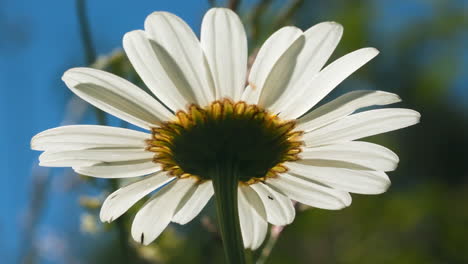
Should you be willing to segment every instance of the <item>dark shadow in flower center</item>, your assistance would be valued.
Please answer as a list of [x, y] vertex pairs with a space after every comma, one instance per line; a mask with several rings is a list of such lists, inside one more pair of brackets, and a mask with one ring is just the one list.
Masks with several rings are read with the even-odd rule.
[[224, 166], [224, 164], [233, 164], [236, 166], [242, 181], [247, 181], [251, 178], [260, 178], [265, 176], [269, 170], [282, 161], [290, 146], [285, 134], [279, 136], [276, 130], [266, 127], [266, 121], [238, 116], [232, 116], [223, 120], [217, 120], [209, 118], [204, 122], [196, 125], [185, 131], [174, 139], [172, 148], [174, 159], [184, 172], [205, 178], [215, 166]]
[[284, 167], [279, 166], [285, 161], [297, 159], [301, 143], [296, 140], [298, 132], [293, 132], [294, 122], [284, 122], [257, 107], [240, 102], [235, 104], [228, 100], [213, 103], [210, 107], [203, 109], [196, 106], [191, 106], [188, 113], [182, 112], [177, 113], [178, 121], [167, 123], [153, 131], [154, 140], [149, 141], [149, 150], [156, 152], [155, 161], [161, 163], [164, 169], [170, 171], [174, 176], [195, 175], [202, 179], [209, 179], [214, 170], [235, 169], [240, 181], [251, 183], [273, 176]]

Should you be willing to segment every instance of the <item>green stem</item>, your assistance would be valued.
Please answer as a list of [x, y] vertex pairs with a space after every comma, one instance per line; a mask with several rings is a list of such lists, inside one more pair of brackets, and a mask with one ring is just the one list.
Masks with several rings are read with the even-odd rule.
[[[119, 242], [120, 247], [121, 251], [121, 255], [123, 263], [129, 263], [132, 253], [130, 247], [129, 249], [128, 240], [129, 235], [126, 229], [125, 223], [126, 219], [126, 215], [123, 215], [116, 219], [115, 222], [117, 226]], [[111, 188], [112, 192], [116, 191], [119, 187], [119, 183], [117, 179], [111, 179], [110, 184], [111, 182]]]
[[243, 244], [240, 227], [237, 198], [237, 189], [239, 176], [236, 167], [230, 162], [221, 166], [216, 166], [216, 167], [211, 176], [215, 195], [217, 211], [218, 223], [223, 243], [226, 259], [228, 264], [245, 264], [245, 256]]

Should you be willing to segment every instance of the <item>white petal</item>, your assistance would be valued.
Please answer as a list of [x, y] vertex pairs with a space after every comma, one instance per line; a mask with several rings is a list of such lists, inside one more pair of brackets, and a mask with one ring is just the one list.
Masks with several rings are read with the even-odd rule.
[[314, 165], [324, 164], [323, 161], [329, 161], [344, 162], [342, 165], [346, 166], [346, 163], [355, 164], [372, 170], [385, 171], [391, 171], [397, 168], [399, 160], [398, 156], [390, 150], [382, 146], [372, 143], [357, 141], [349, 141], [351, 142], [346, 142], [310, 148], [304, 148], [302, 152], [299, 154], [301, 159], [299, 163]]
[[102, 162], [115, 162], [135, 160], [150, 159], [154, 156], [154, 153], [146, 151], [142, 148], [138, 149], [118, 148], [97, 148], [99, 149], [64, 151], [47, 151], [39, 156], [39, 161], [41, 162], [41, 166], [45, 166], [42, 164], [55, 164], [55, 166], [66, 167], [82, 167], [87, 165], [77, 165], [77, 161], [94, 161], [94, 164], [88, 165], [89, 166]]
[[[283, 27], [268, 38], [259, 51], [250, 71], [248, 82], [251, 89], [244, 91], [243, 98], [248, 98], [251, 100], [246, 103], [257, 104], [260, 95], [264, 85], [271, 71], [281, 56], [302, 34], [301, 30], [295, 27]], [[248, 95], [244, 93], [250, 93]]]
[[198, 39], [188, 25], [178, 17], [172, 14], [165, 12], [155, 12], [148, 16], [145, 22], [145, 30], [152, 39], [165, 50], [178, 66], [181, 74], [179, 78], [185, 78], [192, 89], [195, 95], [197, 102], [203, 106], [206, 106], [214, 100], [214, 86], [211, 74], [207, 65], [205, 57]]
[[290, 224], [294, 220], [295, 214], [295, 209], [293, 204], [291, 200], [286, 196], [271, 188], [267, 185], [262, 183], [252, 184], [251, 186], [257, 193], [262, 201], [266, 211], [267, 219], [271, 224], [280, 226]]
[[142, 176], [150, 174], [161, 170], [161, 167], [152, 161], [152, 159], [148, 159], [144, 160], [139, 160], [119, 162], [104, 163], [100, 163], [89, 167], [73, 167], [73, 170], [78, 173], [89, 176], [101, 178], [125, 178]]
[[123, 120], [146, 129], [156, 125], [167, 120], [173, 116], [168, 110], [152, 97], [136, 86], [124, 79], [106, 72], [90, 68], [74, 68], [65, 72], [62, 79], [74, 93], [91, 104]]
[[401, 101], [400, 97], [396, 94], [380, 91], [366, 91], [362, 90], [360, 91], [354, 91], [347, 93], [328, 103], [312, 111], [299, 119], [299, 123], [297, 129], [303, 131], [307, 132], [326, 125], [350, 114], [361, 108], [377, 105], [386, 105], [396, 103]]
[[76, 166], [77, 167], [86, 167], [95, 165], [101, 162], [95, 160], [79, 159], [80, 160], [74, 159], [62, 159], [60, 160], [51, 160], [41, 161], [39, 162], [39, 166], [46, 167], [72, 167]]
[[178, 65], [174, 60], [161, 45], [157, 44], [154, 40], [150, 40], [147, 33], [141, 30], [135, 30], [125, 34], [123, 40], [123, 46], [128, 57], [131, 63], [141, 78], [154, 95], [175, 112], [179, 110], [184, 110], [189, 103], [195, 103], [195, 97], [191, 88], [182, 74]]
[[390, 181], [388, 177], [384, 172], [372, 171], [354, 170], [341, 168], [321, 167], [306, 165], [292, 162], [287, 164], [290, 172], [308, 179], [322, 183], [337, 189], [349, 192], [363, 194], [379, 194], [385, 192], [390, 185]]
[[249, 248], [253, 250], [257, 249], [263, 242], [265, 238], [267, 231], [268, 224], [266, 220], [267, 218], [265, 209], [261, 200], [257, 194], [250, 186], [246, 185], [241, 185], [238, 189], [238, 201], [239, 217], [244, 246], [245, 248]]
[[248, 55], [246, 34], [243, 26], [237, 14], [229, 9], [223, 8], [212, 8], [206, 14], [203, 19], [201, 30], [201, 45], [207, 58], [214, 80], [216, 91], [216, 99], [221, 99], [227, 96], [237, 102], [240, 98], [246, 82], [247, 70], [247, 55]]
[[374, 48], [364, 48], [350, 53], [338, 59], [326, 67], [315, 77], [310, 80], [307, 84], [302, 86], [302, 91], [298, 91], [284, 108], [281, 115], [285, 119], [296, 119], [304, 114], [336, 87], [339, 84], [350, 75], [376, 56], [379, 52]]
[[295, 69], [296, 61], [298, 56], [304, 45], [305, 41], [305, 37], [301, 34], [280, 57], [276, 62], [272, 68], [265, 81], [259, 98], [259, 105], [268, 108], [280, 98], [288, 84]]
[[69, 125], [50, 129], [42, 132], [33, 137], [31, 141], [31, 148], [35, 150], [49, 150], [58, 151], [77, 150], [93, 148], [120, 148], [142, 148], [146, 147], [145, 140], [150, 139], [151, 135], [149, 134], [129, 129], [105, 126], [89, 125]]
[[242, 92], [241, 101], [247, 102], [245, 103], [249, 104], [257, 104], [259, 99], [260, 93], [261, 91], [255, 87], [248, 85], [245, 89], [243, 93]]
[[420, 114], [414, 110], [397, 108], [390, 108], [386, 109], [379, 109], [362, 112], [348, 116], [326, 126], [307, 133], [302, 137], [307, 146], [316, 146], [339, 142], [344, 142], [362, 138], [403, 128], [418, 123], [420, 118]]
[[305, 44], [298, 57], [297, 58], [296, 65], [290, 81], [284, 93], [270, 108], [273, 113], [282, 112], [282, 106], [288, 102], [292, 96], [303, 91], [304, 86], [321, 70], [335, 49], [341, 38], [343, 32], [343, 28], [340, 24], [333, 22], [323, 22], [312, 27], [304, 32], [305, 40]]
[[192, 179], [188, 178], [189, 179], [179, 179], [170, 183], [152, 197], [137, 213], [132, 224], [131, 233], [134, 240], [140, 242], [141, 244], [148, 245], [158, 237], [170, 222], [180, 202], [186, 193], [189, 192], [196, 182]]
[[101, 207], [100, 218], [102, 222], [111, 222], [119, 217], [127, 211], [132, 206], [141, 199], [155, 190], [174, 180], [174, 177], [170, 177], [164, 172], [159, 172], [146, 177], [143, 179], [125, 186], [119, 189], [108, 196]]
[[330, 188], [286, 173], [282, 173], [275, 178], [266, 180], [266, 184], [275, 189], [280, 191], [292, 199], [307, 205], [323, 209], [336, 210], [341, 209], [350, 205], [352, 200], [350, 195], [346, 192]]
[[196, 185], [196, 189], [191, 193], [187, 194], [180, 203], [175, 215], [173, 216], [172, 221], [177, 223], [183, 225], [189, 222], [199, 214], [209, 201], [212, 196], [214, 192], [213, 187], [211, 181], [207, 181]]
[[299, 56], [297, 60], [297, 67], [292, 78], [296, 82], [302, 82], [300, 80], [309, 78], [320, 71], [326, 63], [340, 41], [343, 32], [343, 28], [340, 24], [333, 22], [322, 22], [305, 31], [304, 34], [306, 41], [304, 48]]

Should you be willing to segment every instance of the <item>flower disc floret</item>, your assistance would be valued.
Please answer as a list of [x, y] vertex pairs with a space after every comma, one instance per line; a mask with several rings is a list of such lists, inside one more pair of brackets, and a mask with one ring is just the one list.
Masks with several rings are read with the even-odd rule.
[[249, 184], [262, 181], [279, 173], [288, 171], [283, 162], [298, 160], [298, 155], [301, 151], [302, 143], [299, 139], [303, 132], [294, 131], [295, 121], [284, 121], [255, 105], [250, 105], [243, 102], [235, 102], [225, 99], [221, 101], [216, 101], [206, 108], [202, 108], [196, 105], [189, 106], [188, 111], [179, 111], [176, 115], [176, 120], [164, 123], [162, 126], [152, 129], [152, 139], [147, 141], [149, 150], [155, 153], [154, 162], [161, 164], [164, 170], [169, 171], [171, 175], [183, 178], [194, 176], [202, 180], [209, 180], [213, 168], [220, 167], [230, 164], [234, 166], [240, 176], [239, 181]]

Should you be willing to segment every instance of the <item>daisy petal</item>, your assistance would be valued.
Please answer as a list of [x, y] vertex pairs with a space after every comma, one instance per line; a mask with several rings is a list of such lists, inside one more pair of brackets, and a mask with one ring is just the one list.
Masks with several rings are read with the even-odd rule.
[[385, 171], [391, 171], [395, 170], [398, 164], [399, 160], [398, 156], [390, 150], [382, 146], [371, 143], [359, 141], [349, 141], [351, 142], [346, 142], [310, 148], [304, 148], [302, 152], [299, 154], [301, 159], [299, 163], [314, 165], [314, 164], [320, 166], [321, 162], [326, 161], [334, 161], [338, 162], [342, 161], [346, 163], [355, 164], [372, 170]]
[[350, 75], [376, 56], [379, 52], [374, 48], [364, 48], [350, 53], [338, 59], [323, 69], [316, 77], [311, 79], [306, 85], [302, 85], [301, 91], [298, 91], [285, 107], [281, 115], [285, 119], [296, 119], [304, 114], [321, 100], [339, 84]]
[[174, 177], [170, 177], [164, 172], [159, 172], [146, 177], [144, 179], [134, 182], [123, 187], [114, 192], [107, 197], [102, 206], [100, 212], [100, 218], [102, 222], [111, 222], [119, 217], [123, 214], [138, 201], [155, 190], [174, 180]]
[[146, 146], [145, 140], [150, 139], [152, 135], [129, 129], [105, 126], [91, 125], [69, 125], [50, 129], [42, 132], [34, 136], [31, 141], [31, 148], [35, 150], [39, 150], [43, 151], [47, 150], [56, 151], [79, 150], [93, 148], [145, 148]]
[[248, 82], [251, 88], [250, 90], [245, 90], [242, 98], [248, 98], [251, 100], [245, 102], [252, 104], [257, 104], [264, 85], [271, 71], [279, 59], [288, 48], [302, 35], [302, 31], [298, 28], [288, 26], [290, 27], [284, 27], [277, 31], [267, 39], [260, 49], [250, 71]]
[[189, 222], [199, 214], [209, 201], [212, 196], [214, 192], [213, 187], [211, 181], [206, 181], [196, 185], [196, 189], [191, 193], [186, 195], [181, 202], [175, 214], [172, 219], [172, 223], [173, 222], [183, 225]]
[[399, 129], [418, 123], [420, 118], [420, 114], [414, 110], [395, 108], [389, 108], [366, 111], [348, 116], [326, 126], [307, 133], [302, 137], [307, 146], [318, 146], [333, 143], [350, 141]]
[[290, 198], [304, 204], [318, 208], [333, 210], [341, 209], [350, 205], [352, 200], [350, 195], [346, 192], [334, 189], [309, 181], [300, 178], [286, 173], [282, 173], [275, 178], [269, 180], [265, 183], [274, 189], [279, 190]]
[[78, 167], [87, 167], [95, 165], [101, 162], [95, 160], [79, 159], [62, 159], [60, 160], [51, 160], [41, 161], [39, 162], [39, 166], [48, 167], [71, 167], [75, 166]]
[[241, 101], [243, 101], [252, 104], [253, 104], [257, 103], [259, 98], [259, 94], [257, 89], [253, 89], [249, 84], [245, 89], [243, 93], [242, 92]]
[[343, 27], [339, 24], [335, 22], [325, 22], [315, 25], [304, 32], [306, 43], [297, 60], [297, 64], [296, 69], [292, 78], [295, 82], [302, 82], [303, 79], [307, 79], [320, 71], [328, 60], [338, 44], [343, 33]]
[[188, 178], [189, 179], [179, 179], [170, 183], [152, 197], [137, 213], [132, 224], [131, 233], [134, 240], [139, 242], [144, 245], [148, 245], [158, 237], [170, 222], [180, 202], [186, 193], [189, 192], [196, 182], [192, 179]]
[[247, 72], [247, 40], [244, 28], [237, 14], [229, 9], [223, 8], [212, 8], [206, 14], [203, 19], [201, 30], [201, 45], [204, 51], [212, 73], [216, 90], [216, 99], [221, 99], [227, 97], [235, 101], [239, 100], [245, 85]]
[[153, 162], [152, 157], [151, 159], [139, 160], [117, 162], [105, 163], [101, 163], [88, 167], [73, 167], [73, 170], [77, 173], [89, 176], [101, 178], [125, 178], [142, 176], [150, 174], [161, 170], [161, 167]]
[[154, 155], [154, 153], [145, 151], [143, 148], [136, 149], [120, 148], [103, 148], [99, 149], [64, 151], [47, 151], [39, 156], [40, 165], [43, 166], [48, 163], [51, 168], [50, 164], [55, 164], [55, 166], [66, 167], [82, 167], [87, 165], [77, 165], [77, 161], [94, 161], [94, 164], [88, 165], [89, 166], [102, 162], [117, 162], [134, 160], [151, 159]]
[[271, 224], [280, 226], [290, 224], [294, 220], [295, 214], [295, 209], [293, 204], [291, 200], [286, 196], [274, 190], [267, 185], [262, 183], [252, 184], [251, 186], [257, 193], [264, 205], [267, 215], [267, 219]]
[[163, 122], [173, 116], [168, 110], [152, 97], [136, 86], [124, 79], [106, 72], [90, 68], [74, 68], [65, 72], [62, 79], [73, 92], [81, 98], [93, 105], [123, 120], [146, 129]]
[[307, 132], [326, 125], [350, 114], [361, 108], [378, 105], [386, 105], [396, 103], [401, 101], [400, 97], [396, 94], [380, 91], [366, 91], [362, 90], [360, 91], [353, 91], [345, 94], [332, 101], [317, 108], [299, 119], [298, 129]]
[[165, 12], [155, 12], [148, 16], [145, 22], [145, 30], [151, 39], [167, 52], [168, 55], [172, 58], [179, 68], [182, 75], [186, 80], [194, 92], [197, 102], [202, 106], [206, 106], [214, 100], [214, 86], [211, 74], [207, 66], [207, 62], [198, 39], [188, 25], [178, 17], [172, 14]]
[[249, 248], [253, 250], [257, 249], [263, 242], [265, 238], [267, 231], [268, 224], [266, 220], [267, 218], [265, 209], [261, 200], [258, 195], [249, 185], [243, 185], [238, 187], [238, 199], [239, 217], [243, 242], [245, 248]]
[[390, 181], [388, 177], [384, 172], [374, 171], [353, 170], [341, 168], [321, 167], [307, 165], [296, 163], [290, 163], [288, 166], [290, 172], [310, 180], [320, 182], [336, 189], [348, 192], [363, 194], [380, 194], [386, 191], [390, 185]]
[[258, 105], [268, 108], [282, 95], [290, 80], [295, 68], [297, 58], [304, 45], [305, 41], [305, 37], [301, 34], [286, 50], [279, 58], [274, 65], [271, 70], [262, 87], [260, 95]]
[[128, 57], [131, 63], [141, 78], [154, 95], [175, 112], [184, 109], [190, 103], [195, 102], [193, 91], [181, 72], [179, 67], [172, 57], [159, 45], [154, 41], [149, 38], [147, 33], [141, 30], [135, 30], [125, 34], [123, 40], [123, 46]]
[[296, 94], [321, 70], [335, 49], [341, 38], [343, 32], [343, 28], [340, 24], [333, 22], [323, 22], [312, 27], [304, 32], [305, 40], [305, 44], [297, 58], [295, 68], [289, 84], [283, 94], [270, 108], [273, 113], [283, 112], [282, 106], [288, 102], [292, 96]]

